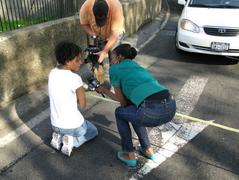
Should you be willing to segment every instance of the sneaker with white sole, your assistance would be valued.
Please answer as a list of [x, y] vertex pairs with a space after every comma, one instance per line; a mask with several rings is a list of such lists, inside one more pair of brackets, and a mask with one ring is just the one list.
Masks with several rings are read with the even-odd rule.
[[61, 148], [62, 139], [62, 135], [59, 134], [55, 132], [52, 133], [52, 138], [51, 143], [50, 143], [52, 147], [58, 150]]
[[62, 153], [68, 156], [70, 156], [73, 148], [73, 136], [68, 135], [64, 135], [62, 141], [63, 141], [63, 145], [61, 151]]

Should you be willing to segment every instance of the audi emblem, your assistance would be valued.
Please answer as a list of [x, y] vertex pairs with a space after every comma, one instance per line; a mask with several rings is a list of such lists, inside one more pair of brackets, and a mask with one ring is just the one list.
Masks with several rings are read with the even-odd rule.
[[222, 34], [225, 33], [226, 33], [226, 29], [222, 28], [220, 28], [219, 27], [218, 32]]

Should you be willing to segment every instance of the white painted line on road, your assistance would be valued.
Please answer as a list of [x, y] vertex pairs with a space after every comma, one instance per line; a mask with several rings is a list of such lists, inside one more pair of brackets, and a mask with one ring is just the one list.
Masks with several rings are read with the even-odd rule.
[[48, 118], [49, 118], [50, 111], [48, 107], [47, 109], [46, 109], [30, 120], [26, 123], [17, 128], [1, 138], [0, 139], [0, 148], [1, 148], [8, 144], [20, 136], [33, 128], [40, 123]]
[[[168, 158], [170, 157], [186, 144], [206, 127], [209, 125], [196, 122], [188, 122], [181, 119], [175, 119], [171, 122], [166, 124], [160, 127], [162, 134], [162, 139], [161, 146], [157, 152], [158, 152], [160, 156], [157, 161], [148, 160], [141, 169], [138, 170], [129, 180], [134, 180], [142, 178], [147, 174], [157, 167]], [[191, 78], [187, 80], [185, 84], [179, 93], [176, 100], [177, 106], [177, 110], [184, 113], [184, 114], [188, 115], [192, 112], [200, 97], [206, 84], [209, 79], [196, 76], [192, 76]], [[151, 140], [157, 139], [160, 137], [150, 137]], [[150, 130], [153, 131], [157, 131], [157, 127]], [[157, 134], [156, 132], [151, 134]]]
[[177, 98], [177, 111], [186, 115], [189, 115], [193, 110], [195, 106], [196, 105], [201, 93], [203, 92], [204, 87], [206, 84], [208, 79], [196, 76], [192, 76], [191, 78], [187, 80], [187, 81], [183, 87], [180, 91], [179, 95]]

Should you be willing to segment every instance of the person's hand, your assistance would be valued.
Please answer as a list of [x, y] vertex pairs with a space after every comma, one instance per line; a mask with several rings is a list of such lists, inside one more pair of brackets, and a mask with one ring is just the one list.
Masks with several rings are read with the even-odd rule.
[[104, 51], [102, 51], [95, 53], [94, 54], [99, 56], [98, 61], [100, 63], [102, 63], [107, 55], [107, 52], [103, 50]]
[[97, 93], [102, 94], [104, 93], [104, 88], [102, 86], [98, 86], [100, 87], [95, 88], [95, 90]]

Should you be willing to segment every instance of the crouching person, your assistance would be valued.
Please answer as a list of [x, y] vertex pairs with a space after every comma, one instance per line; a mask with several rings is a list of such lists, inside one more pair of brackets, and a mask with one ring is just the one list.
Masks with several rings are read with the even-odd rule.
[[86, 107], [86, 101], [85, 92], [83, 87], [83, 83], [82, 79], [78, 74], [74, 73], [80, 69], [81, 61], [81, 55], [82, 51], [80, 47], [73, 43], [67, 42], [61, 42], [56, 46], [55, 50], [55, 54], [58, 65], [50, 71], [48, 79], [48, 90], [50, 101], [50, 109], [51, 113], [50, 117], [53, 130], [54, 131], [52, 135], [51, 146], [58, 150], [62, 149], [61, 150], [62, 153], [70, 157], [73, 147], [78, 147], [97, 136], [98, 134], [97, 128], [89, 121], [85, 120], [78, 107], [78, 103], [80, 108], [81, 109]]
[[169, 89], [158, 82], [148, 70], [142, 67], [133, 60], [137, 56], [137, 52], [135, 48], [128, 44], [121, 44], [112, 51], [111, 58], [111, 65], [109, 71], [111, 84], [114, 86], [114, 93], [101, 86], [97, 88], [97, 92], [105, 94], [114, 100], [119, 101], [121, 106], [115, 109], [115, 114], [117, 127], [121, 138], [121, 142], [122, 150], [117, 152], [117, 158], [126, 165], [134, 168], [137, 164], [135, 153], [136, 149], [133, 145], [132, 136], [130, 125], [131, 124], [137, 135], [141, 146], [138, 149], [141, 154], [148, 159], [153, 160], [158, 160], [160, 156], [152, 148], [146, 127], [155, 127], [166, 123], [172, 120], [176, 112], [176, 103], [170, 93]]

